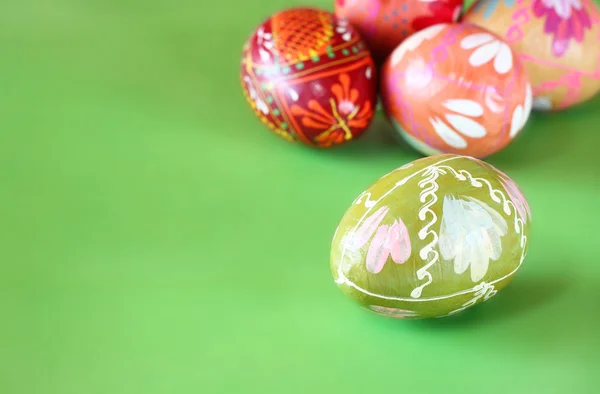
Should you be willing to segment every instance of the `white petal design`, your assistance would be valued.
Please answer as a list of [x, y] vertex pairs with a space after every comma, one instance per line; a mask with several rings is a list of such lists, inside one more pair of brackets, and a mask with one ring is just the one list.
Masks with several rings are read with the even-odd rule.
[[449, 99], [444, 102], [443, 105], [446, 108], [452, 111], [463, 115], [475, 117], [483, 115], [484, 111], [482, 106], [477, 102], [472, 100], [464, 99]]
[[512, 69], [513, 63], [513, 57], [512, 52], [509, 46], [504, 43], [499, 43], [500, 47], [498, 52], [494, 60], [494, 67], [496, 71], [500, 74], [504, 74], [508, 72]]
[[467, 147], [467, 142], [457, 133], [449, 127], [446, 123], [442, 121], [438, 118], [430, 118], [430, 122], [434, 129], [443, 140], [449, 145], [455, 148], [459, 149], [463, 149]]
[[523, 111], [523, 107], [520, 105], [518, 105], [513, 112], [511, 123], [511, 126], [509, 135], [512, 139], [521, 129]]
[[450, 196], [444, 196], [443, 211], [438, 244], [440, 252], [444, 260], [454, 260], [454, 273], [461, 274], [465, 272], [470, 268], [470, 275], [473, 282], [479, 282], [486, 274], [491, 260], [498, 260], [502, 253], [502, 246], [501, 239], [508, 231], [507, 221], [496, 211], [483, 202], [471, 197], [464, 197], [460, 199]]
[[486, 105], [492, 112], [496, 113], [500, 113], [504, 112], [505, 105], [505, 101], [503, 97], [497, 93], [496, 89], [492, 86], [489, 86], [486, 90], [485, 94], [484, 99]]
[[292, 88], [288, 88], [288, 93], [290, 97], [293, 101], [298, 101], [299, 97], [298, 93], [293, 89]]
[[486, 130], [484, 126], [477, 122], [471, 119], [461, 115], [447, 114], [446, 118], [450, 124], [454, 129], [458, 131], [462, 134], [469, 137], [474, 138], [483, 138], [486, 134]]
[[511, 121], [510, 137], [513, 138], [522, 130], [526, 123], [530, 115], [532, 106], [532, 95], [531, 86], [527, 82], [525, 92], [525, 99], [523, 105], [518, 105], [515, 109]]
[[352, 37], [351, 33], [349, 32], [347, 32], [342, 35], [342, 39], [345, 41], [350, 41]]
[[404, 130], [393, 118], [392, 121], [397, 131], [398, 130], [404, 139], [411, 147], [427, 156], [430, 156], [442, 154], [443, 152], [437, 150], [431, 147], [424, 142], [416, 138], [409, 133]]
[[522, 129], [525, 125], [531, 113], [532, 105], [532, 94], [531, 85], [527, 82], [526, 89], [526, 95], [525, 100], [524, 109], [522, 117], [522, 123], [521, 127]]
[[471, 54], [469, 58], [469, 62], [472, 66], [477, 67], [488, 63], [493, 59], [494, 70], [500, 74], [506, 74], [512, 69], [514, 62], [514, 56], [510, 46], [503, 41], [496, 38], [492, 35], [488, 33], [478, 33], [465, 37], [461, 42], [462, 49], [471, 49], [476, 48]]
[[266, 50], [262, 48], [259, 48], [258, 51], [262, 61], [267, 62], [269, 61], [271, 57], [270, 53]]
[[443, 30], [447, 26], [444, 24], [437, 24], [424, 29], [410, 36], [401, 43], [394, 51], [391, 56], [391, 65], [394, 66], [399, 63], [402, 59], [406, 52], [410, 51], [414, 51], [423, 41], [428, 40], [433, 38]]
[[489, 267], [489, 258], [479, 258], [479, 256], [475, 250], [471, 249], [472, 251], [471, 256], [472, 254], [472, 259], [469, 261], [471, 269], [471, 278], [473, 282], [479, 282], [486, 274]]
[[471, 65], [476, 67], [485, 64], [494, 58], [497, 54], [500, 46], [500, 42], [496, 41], [492, 41], [479, 47], [473, 52], [469, 58], [469, 62]]
[[476, 33], [478, 34], [473, 34], [466, 37], [461, 41], [461, 47], [464, 49], [471, 49], [482, 45], [494, 41], [494, 37], [490, 34], [486, 33]]

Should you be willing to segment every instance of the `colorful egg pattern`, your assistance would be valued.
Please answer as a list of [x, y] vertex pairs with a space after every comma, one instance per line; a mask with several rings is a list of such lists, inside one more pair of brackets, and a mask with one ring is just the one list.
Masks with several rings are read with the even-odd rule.
[[383, 107], [397, 130], [414, 148], [426, 155], [451, 153], [483, 158], [499, 151], [508, 145], [522, 129], [527, 122], [531, 109], [531, 87], [524, 67], [509, 46], [496, 35], [476, 26], [456, 24], [438, 24], [416, 33], [404, 41], [391, 55], [383, 66], [381, 78], [381, 90]]
[[335, 5], [335, 12], [338, 17], [347, 19], [358, 30], [370, 49], [377, 63], [381, 62], [406, 38], [412, 34], [434, 24], [454, 22], [458, 20], [463, 4], [463, 0], [336, 0]]
[[332, 241], [330, 261], [333, 278], [342, 292], [363, 307], [375, 313], [396, 318], [427, 318], [453, 315], [488, 299], [508, 285], [525, 259], [531, 223], [531, 211], [521, 190], [508, 176], [489, 164], [475, 158], [451, 154], [445, 154], [419, 159], [384, 176], [359, 195], [345, 213], [336, 230]]
[[465, 22], [478, 25], [494, 32], [504, 38], [520, 56], [530, 76], [533, 90], [533, 108], [537, 110], [561, 110], [586, 101], [596, 95], [600, 89], [600, 15], [597, 5], [591, 0], [481, 0], [473, 5], [463, 18]]
[[347, 21], [339, 19], [329, 12], [310, 8], [296, 8], [274, 14], [255, 31], [244, 45], [241, 69], [241, 80], [244, 93], [257, 116], [273, 131], [289, 141], [299, 141], [314, 147], [329, 147], [346, 142], [361, 135], [371, 123], [377, 98], [376, 69], [369, 51], [359, 35]]

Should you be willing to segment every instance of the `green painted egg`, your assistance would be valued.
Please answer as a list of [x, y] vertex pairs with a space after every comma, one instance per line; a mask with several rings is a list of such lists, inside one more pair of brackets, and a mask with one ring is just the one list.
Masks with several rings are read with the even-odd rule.
[[334, 280], [344, 294], [372, 312], [395, 318], [427, 318], [450, 316], [489, 299], [510, 283], [526, 256], [531, 220], [531, 212], [525, 197], [513, 180], [490, 164], [471, 157], [449, 154], [421, 158], [401, 167], [382, 177], [357, 197], [344, 215], [334, 235], [331, 250], [331, 267]]

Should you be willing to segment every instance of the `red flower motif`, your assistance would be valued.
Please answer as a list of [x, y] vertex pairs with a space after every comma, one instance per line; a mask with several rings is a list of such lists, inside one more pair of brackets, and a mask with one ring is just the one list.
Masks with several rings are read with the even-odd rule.
[[362, 109], [357, 103], [359, 93], [358, 89], [350, 87], [350, 78], [348, 74], [342, 73], [339, 77], [339, 83], [333, 84], [330, 90], [334, 97], [329, 100], [330, 111], [326, 110], [319, 101], [312, 99], [308, 101], [307, 109], [303, 108], [298, 105], [292, 105], [291, 110], [292, 114], [296, 116], [301, 116], [301, 122], [303, 126], [319, 130], [323, 130], [314, 138], [314, 142], [323, 147], [327, 147], [349, 140], [353, 137], [352, 129], [363, 129], [367, 127], [373, 114], [370, 101], [365, 101]]

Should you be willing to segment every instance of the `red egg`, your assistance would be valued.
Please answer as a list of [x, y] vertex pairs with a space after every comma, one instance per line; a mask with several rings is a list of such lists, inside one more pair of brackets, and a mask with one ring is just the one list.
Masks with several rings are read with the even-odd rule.
[[361, 37], [347, 21], [339, 19], [329, 12], [311, 8], [295, 8], [276, 13], [257, 28], [244, 45], [241, 68], [241, 80], [244, 93], [257, 116], [273, 131], [287, 140], [301, 142], [314, 147], [329, 147], [344, 143], [360, 136], [368, 127], [372, 119], [377, 98], [376, 69], [370, 53]]
[[458, 20], [463, 4], [463, 0], [335, 0], [335, 12], [338, 17], [347, 19], [359, 32], [367, 44], [377, 62], [381, 62], [406, 38], [410, 35], [434, 24], [454, 22]]
[[391, 55], [384, 65], [381, 76], [382, 102], [386, 111], [397, 130], [414, 148], [427, 155], [451, 153], [481, 158], [500, 151], [514, 139], [526, 123], [532, 107], [532, 95], [530, 83], [524, 67], [509, 45], [493, 33], [473, 25], [449, 24], [438, 24], [418, 32], [403, 42]]

